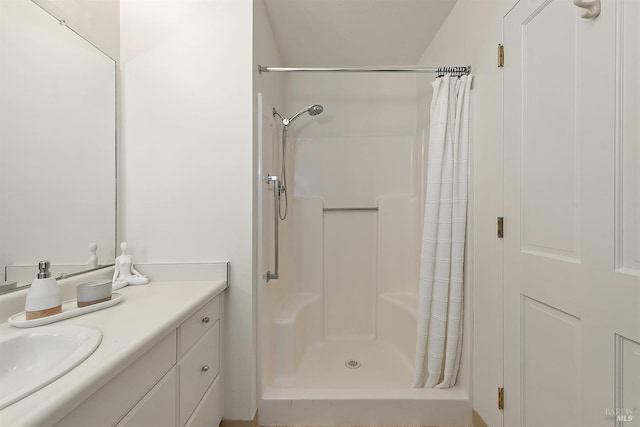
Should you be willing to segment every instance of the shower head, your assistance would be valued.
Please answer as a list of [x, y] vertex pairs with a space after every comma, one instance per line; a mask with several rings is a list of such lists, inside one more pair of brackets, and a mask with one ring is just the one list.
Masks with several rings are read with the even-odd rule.
[[323, 112], [323, 107], [318, 104], [314, 104], [304, 108], [298, 112], [288, 119], [283, 119], [283, 124], [286, 126], [290, 125], [291, 123], [301, 115], [308, 112], [312, 116], [318, 115]]
[[313, 106], [308, 107], [309, 114], [312, 116], [318, 115], [323, 112], [323, 106], [318, 104], [311, 105]]

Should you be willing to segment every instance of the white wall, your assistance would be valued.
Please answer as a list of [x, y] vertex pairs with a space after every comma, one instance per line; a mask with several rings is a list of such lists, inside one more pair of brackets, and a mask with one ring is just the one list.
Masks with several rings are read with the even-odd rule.
[[[285, 106], [280, 110], [287, 118], [310, 104], [322, 104], [324, 112], [317, 116], [302, 115], [289, 129], [288, 165], [289, 194], [298, 197], [322, 197], [327, 207], [344, 205], [355, 206], [368, 206], [374, 204], [377, 197], [412, 194], [415, 185], [405, 175], [414, 175], [415, 168], [421, 168], [414, 153], [422, 151], [414, 142], [416, 123], [416, 105], [415, 74], [321, 73], [289, 73], [285, 80]], [[304, 217], [295, 212], [296, 203], [290, 203], [293, 207], [289, 227], [298, 226], [298, 231], [292, 232], [283, 244], [285, 251], [285, 263], [296, 275], [297, 291], [313, 289], [305, 263], [300, 261], [300, 255], [309, 254], [307, 258], [317, 260], [318, 254], [307, 251], [312, 243]], [[387, 155], [400, 147], [393, 160], [402, 172], [387, 180], [385, 176], [391, 171], [375, 166], [390, 159]], [[366, 193], [358, 190], [364, 185], [370, 189]], [[350, 168], [353, 159], [360, 168]], [[377, 175], [369, 180], [366, 173]], [[392, 186], [385, 186], [384, 182], [394, 182]], [[305, 165], [316, 166], [313, 170]], [[330, 187], [332, 195], [326, 192]]]
[[254, 64], [253, 68], [254, 74], [254, 94], [261, 93], [274, 105], [281, 106], [284, 100], [284, 79], [285, 77], [283, 73], [258, 73], [258, 65], [278, 65], [282, 63], [281, 55], [275, 40], [265, 5], [265, 0], [253, 0], [253, 29], [254, 33], [253, 42]]
[[[490, 426], [502, 425], [502, 414], [497, 410], [496, 393], [502, 382], [502, 288], [500, 272], [501, 252], [501, 243], [496, 237], [496, 217], [501, 213], [501, 71], [496, 67], [497, 45], [502, 40], [501, 33], [502, 2], [498, 0], [458, 0], [439, 32], [418, 63], [425, 66], [444, 65], [472, 65], [474, 78], [472, 95], [475, 118], [473, 124], [473, 186], [474, 260], [473, 310], [474, 314], [473, 381], [473, 407]], [[431, 77], [420, 77], [419, 82], [420, 99], [418, 115], [420, 120], [427, 115], [432, 92], [430, 86]]]
[[333, 73], [291, 73], [286, 76], [285, 87], [286, 105], [282, 107], [281, 112], [288, 117], [307, 105], [315, 103], [322, 104], [325, 109], [322, 114], [313, 118], [301, 117], [290, 128], [289, 134], [292, 138], [364, 136], [406, 136], [415, 134], [415, 105], [416, 101], [415, 84], [415, 75], [409, 74], [367, 73]]
[[[311, 117], [306, 114], [300, 117], [289, 127], [288, 160], [288, 189], [292, 210], [291, 219], [285, 227], [284, 249], [284, 263], [292, 273], [296, 273], [295, 286], [298, 292], [314, 288], [309, 278], [315, 275], [308, 272], [300, 256], [318, 261], [318, 255], [309, 250], [313, 245], [304, 216], [296, 212], [297, 203], [292, 198], [322, 197], [327, 206], [367, 206], [375, 204], [376, 197], [412, 193], [413, 185], [404, 175], [413, 175], [413, 168], [420, 166], [411, 163], [416, 157], [410, 152], [417, 148], [413, 141], [416, 125], [415, 109], [416, 105], [415, 76], [398, 74], [334, 73], [289, 73], [285, 80], [285, 105], [278, 110], [288, 117], [310, 104], [321, 104], [324, 108], [323, 114]], [[400, 147], [405, 151], [398, 152], [394, 159], [402, 172], [385, 181], [385, 176], [389, 171], [375, 166], [392, 151]], [[358, 171], [350, 167], [353, 160], [362, 167]], [[370, 188], [365, 195], [360, 190], [363, 183]], [[384, 187], [386, 181], [398, 184]], [[377, 175], [368, 180], [367, 174]], [[292, 231], [297, 223], [298, 231]]]
[[255, 316], [253, 270], [253, 219], [252, 68], [252, 3], [248, 0], [121, 0], [121, 36], [122, 128], [120, 178], [120, 204], [123, 226], [121, 237], [128, 242], [136, 262], [182, 262], [231, 260], [231, 276], [226, 301], [224, 417], [228, 419], [251, 420], [255, 411]]

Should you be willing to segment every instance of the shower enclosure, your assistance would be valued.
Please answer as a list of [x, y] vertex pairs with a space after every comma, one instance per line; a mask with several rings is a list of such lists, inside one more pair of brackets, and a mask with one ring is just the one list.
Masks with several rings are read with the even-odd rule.
[[[269, 425], [470, 425], [470, 298], [465, 297], [465, 321], [461, 369], [455, 388], [441, 390], [412, 388], [416, 342], [420, 248], [425, 186], [431, 75], [355, 73], [287, 74], [284, 105], [271, 105], [269, 99], [258, 97], [258, 124], [260, 155], [260, 253], [262, 275], [271, 270], [277, 255], [281, 264], [278, 279], [267, 282], [265, 275], [260, 288], [259, 365], [259, 424]], [[284, 192], [263, 179], [277, 174], [281, 183], [288, 174]], [[298, 111], [303, 105], [310, 105], [294, 115], [295, 127], [279, 111]], [[278, 207], [278, 199], [288, 198], [288, 214]]]

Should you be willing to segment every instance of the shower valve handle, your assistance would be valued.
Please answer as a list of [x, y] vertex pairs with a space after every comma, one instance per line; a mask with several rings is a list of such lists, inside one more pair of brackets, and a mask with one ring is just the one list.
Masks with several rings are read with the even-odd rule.
[[278, 197], [282, 194], [286, 192], [286, 190], [282, 183], [279, 179], [278, 176], [272, 175], [267, 174], [265, 177], [265, 181], [267, 184], [272, 183], [274, 183], [274, 192], [275, 190]]

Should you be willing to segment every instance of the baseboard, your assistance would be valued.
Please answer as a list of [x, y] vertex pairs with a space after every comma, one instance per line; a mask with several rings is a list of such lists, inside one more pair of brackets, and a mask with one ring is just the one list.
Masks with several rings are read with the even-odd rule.
[[252, 420], [236, 420], [222, 419], [219, 427], [258, 427], [258, 416], [257, 410]]
[[473, 410], [472, 417], [472, 426], [475, 427], [489, 427], [487, 424], [475, 410]]

